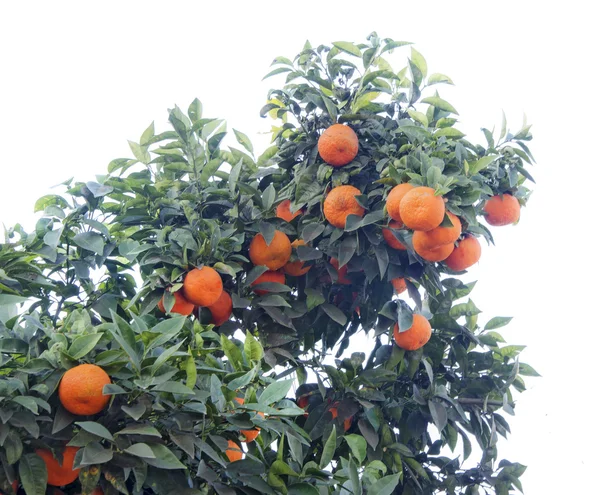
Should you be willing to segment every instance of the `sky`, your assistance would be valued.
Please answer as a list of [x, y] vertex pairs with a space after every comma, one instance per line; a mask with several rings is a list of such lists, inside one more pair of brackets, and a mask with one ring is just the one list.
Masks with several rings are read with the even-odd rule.
[[502, 111], [506, 113], [510, 129], [518, 130], [525, 112], [534, 137], [530, 145], [538, 164], [531, 170], [538, 183], [517, 227], [494, 228], [495, 247], [485, 248], [479, 265], [469, 271], [466, 281], [479, 280], [471, 296], [482, 311], [481, 323], [495, 316], [514, 316], [512, 323], [500, 331], [508, 342], [528, 346], [521, 358], [544, 376], [528, 380], [529, 390], [517, 398], [516, 417], [509, 418], [513, 433], [508, 442], [500, 442], [500, 456], [529, 466], [522, 480], [526, 494], [592, 493], [590, 471], [600, 463], [593, 393], [600, 336], [597, 309], [599, 265], [595, 261], [597, 234], [593, 234], [598, 208], [595, 187], [600, 181], [600, 164], [595, 147], [599, 109], [596, 17], [587, 2], [461, 1], [447, 2], [427, 1], [334, 2], [306, 0], [299, 2], [102, 1], [74, 2], [56, 1], [0, 2], [0, 224], [34, 226], [33, 203], [52, 186], [72, 177], [85, 182], [105, 172], [111, 158], [132, 156], [126, 140], [136, 140], [153, 119], [158, 131], [167, 128], [167, 108], [186, 107], [196, 96], [204, 103], [204, 116], [227, 119], [229, 127], [245, 131], [259, 152], [267, 147], [270, 122], [259, 117], [268, 89], [282, 80], [261, 81], [275, 56], [294, 57], [308, 38], [314, 46], [335, 41], [362, 42], [371, 31], [398, 40], [412, 41], [427, 60], [430, 72], [449, 74], [456, 86], [440, 88], [441, 95], [460, 111], [460, 127], [471, 141], [484, 142], [480, 127], [500, 127]]

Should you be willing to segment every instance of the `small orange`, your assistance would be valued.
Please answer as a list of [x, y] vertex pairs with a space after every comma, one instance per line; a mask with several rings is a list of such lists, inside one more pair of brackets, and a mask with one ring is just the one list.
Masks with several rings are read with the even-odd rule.
[[291, 202], [288, 198], [279, 204], [276, 209], [276, 216], [286, 221], [287, 222], [291, 222], [295, 218], [302, 215], [302, 211], [298, 210], [292, 213], [290, 208]]
[[[276, 283], [285, 284], [285, 275], [278, 271], [267, 271], [262, 274], [254, 281], [249, 285], [254, 286], [263, 283], [271, 282]], [[254, 292], [259, 295], [265, 295], [271, 291], [264, 289], [254, 289]]]
[[219, 298], [223, 290], [223, 285], [222, 280], [218, 272], [212, 268], [204, 265], [202, 268], [195, 268], [186, 274], [183, 283], [183, 295], [189, 302], [195, 305], [204, 307], [214, 305]]
[[[170, 312], [180, 314], [185, 316], [190, 315], [193, 311], [195, 306], [184, 298], [182, 291], [178, 291], [173, 293], [174, 299], [175, 297], [175, 302]], [[165, 313], [164, 296], [163, 296], [157, 305], [161, 312]]]
[[[311, 266], [309, 265], [305, 265], [303, 261], [299, 260], [297, 261], [289, 262], [284, 266], [284, 270], [288, 275], [297, 276], [301, 276], [305, 274], [310, 270]], [[292, 248], [296, 248], [299, 246], [303, 246], [307, 244], [302, 240], [298, 239], [292, 242]]]
[[424, 259], [431, 262], [438, 262], [446, 259], [452, 252], [454, 248], [453, 243], [443, 245], [436, 248], [429, 249], [425, 249], [421, 246], [417, 244], [414, 244], [414, 237], [413, 240], [413, 245], [415, 252], [421, 256]]
[[382, 231], [385, 242], [392, 248], [396, 250], [406, 250], [406, 248], [393, 234], [391, 229], [396, 230], [402, 229], [403, 225], [401, 222], [393, 221], [389, 223], [389, 228], [383, 228]]
[[70, 484], [78, 478], [80, 469], [73, 469], [74, 457], [79, 449], [75, 447], [66, 447], [62, 454], [62, 464], [59, 464], [58, 460], [54, 458], [52, 451], [45, 449], [40, 449], [36, 450], [36, 454], [44, 461], [48, 475], [47, 484], [54, 486], [61, 486]]
[[400, 202], [399, 208], [401, 219], [406, 226], [413, 230], [424, 231], [428, 231], [433, 229], [441, 224], [444, 218], [445, 208], [445, 204], [442, 196], [435, 196], [435, 189], [428, 187], [415, 187], [407, 192]]
[[425, 345], [430, 339], [432, 331], [429, 321], [423, 316], [419, 314], [415, 314], [413, 317], [413, 323], [411, 327], [404, 332], [399, 332], [399, 326], [396, 322], [394, 329], [394, 338], [395, 342], [400, 348], [411, 351], [417, 350]]
[[58, 390], [60, 401], [64, 408], [73, 414], [83, 416], [97, 414], [105, 408], [110, 399], [110, 395], [103, 395], [103, 387], [111, 383], [109, 375], [99, 366], [92, 364], [81, 364], [70, 369], [65, 372], [60, 382]]
[[408, 183], [404, 183], [395, 186], [389, 193], [386, 202], [386, 209], [388, 214], [392, 219], [397, 221], [401, 221], [400, 212], [399, 206], [402, 199], [407, 192], [414, 188], [414, 186]]
[[446, 265], [454, 271], [461, 271], [472, 266], [479, 261], [481, 254], [481, 248], [480, 244], [476, 238], [472, 236], [468, 236], [459, 242], [457, 246], [445, 261]]
[[226, 449], [225, 453], [230, 462], [234, 462], [242, 459], [243, 453], [240, 446], [232, 440], [228, 440], [228, 444], [229, 448]]
[[[251, 442], [255, 440], [258, 436], [260, 432], [260, 428], [256, 427], [251, 430], [241, 430], [240, 432], [242, 436], [244, 436], [246, 442]], [[240, 404], [244, 404], [244, 399], [236, 396], [235, 401]], [[265, 417], [264, 413], [260, 412], [256, 413], [263, 418]]]
[[400, 294], [404, 292], [407, 288], [406, 280], [402, 277], [398, 277], [391, 280], [394, 290], [396, 294]]
[[288, 262], [292, 252], [292, 246], [287, 235], [277, 229], [271, 242], [268, 246], [262, 234], [257, 234], [252, 240], [249, 247], [249, 255], [251, 260], [254, 265], [258, 266], [262, 265], [266, 266], [271, 270], [277, 270], [281, 268]]
[[516, 197], [509, 194], [504, 194], [500, 195], [494, 196], [486, 202], [484, 208], [485, 214], [485, 219], [487, 223], [493, 226], [503, 226], [516, 223], [520, 217], [520, 205]]
[[452, 227], [447, 227], [439, 226], [429, 231], [415, 231], [413, 237], [413, 244], [419, 244], [423, 249], [430, 250], [449, 243], [454, 243], [460, 236], [462, 228], [460, 220], [457, 216], [450, 212], [446, 212], [452, 223]]
[[330, 224], [339, 228], [344, 228], [346, 224], [346, 220], [349, 215], [356, 215], [362, 217], [365, 211], [363, 207], [358, 202], [355, 197], [361, 194], [360, 190], [353, 186], [349, 185], [342, 185], [334, 188], [327, 194], [323, 206], [323, 210], [325, 217]]
[[331, 258], [330, 261], [331, 265], [336, 269], [338, 276], [336, 283], [344, 285], [349, 285], [353, 283], [347, 276], [348, 268], [347, 264], [340, 268], [339, 267], [339, 261], [335, 258]]
[[356, 156], [358, 152], [359, 144], [358, 138], [355, 132], [349, 127], [342, 124], [334, 124], [325, 130], [318, 139], [318, 151], [322, 159], [327, 163], [335, 167], [339, 167], [350, 163]]
[[233, 309], [231, 296], [224, 289], [216, 303], [207, 307], [211, 313], [212, 317], [211, 323], [217, 326], [219, 326], [228, 321], [231, 315]]

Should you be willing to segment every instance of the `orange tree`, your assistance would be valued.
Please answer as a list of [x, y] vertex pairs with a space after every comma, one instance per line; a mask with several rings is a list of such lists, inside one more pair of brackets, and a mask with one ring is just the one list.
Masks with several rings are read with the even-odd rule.
[[[269, 75], [286, 74], [286, 85], [270, 92], [262, 114], [274, 118], [272, 146], [256, 158], [247, 135], [233, 130], [240, 147], [224, 146], [225, 122], [203, 116], [201, 102], [169, 110], [170, 130], [156, 134], [153, 123], [131, 147], [133, 158], [113, 159], [106, 174], [86, 183], [66, 181], [64, 193], [45, 196], [34, 205], [41, 216], [31, 234], [18, 225], [7, 230], [0, 251], [0, 490], [41, 495], [50, 483], [69, 494], [91, 493], [99, 487], [106, 493], [324, 494], [508, 493], [520, 488], [521, 464], [498, 459], [497, 440], [510, 431], [504, 413], [513, 414], [514, 392], [526, 389], [522, 376], [536, 376], [534, 369], [518, 360], [522, 346], [506, 345], [497, 330], [511, 319], [497, 316], [480, 325], [478, 308], [469, 297], [475, 285], [460, 278], [481, 256], [480, 240], [493, 241], [484, 218], [497, 226], [517, 221], [528, 196], [529, 126], [510, 134], [504, 121], [498, 138], [484, 128], [485, 145], [472, 144], [457, 127], [457, 110], [434, 89], [453, 82], [445, 74], [430, 74], [423, 55], [411, 48], [408, 65], [397, 73], [385, 57], [408, 44], [378, 37], [374, 32], [363, 45], [343, 41], [313, 49], [309, 44], [292, 60], [278, 56]], [[474, 442], [480, 460], [470, 462]]]

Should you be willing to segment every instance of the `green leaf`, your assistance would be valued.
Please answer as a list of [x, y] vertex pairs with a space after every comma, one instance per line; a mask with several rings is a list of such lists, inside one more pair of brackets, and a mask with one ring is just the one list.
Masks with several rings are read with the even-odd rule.
[[75, 424], [82, 428], [84, 430], [88, 432], [110, 441], [115, 441], [112, 435], [107, 428], [100, 424], [96, 422], [90, 421], [85, 421], [83, 422], [76, 422]]
[[221, 334], [221, 346], [233, 368], [237, 370], [241, 369], [242, 361], [242, 352], [235, 343], [228, 338], [225, 334]]
[[396, 487], [399, 483], [400, 479], [400, 472], [395, 474], [386, 476], [380, 479], [375, 483], [370, 486], [367, 495], [391, 495]]
[[360, 95], [357, 99], [353, 102], [351, 110], [352, 113], [356, 113], [363, 108], [365, 107], [382, 93], [378, 91], [370, 91]]
[[448, 102], [437, 96], [430, 97], [422, 98], [421, 102], [429, 104], [435, 107], [448, 112], [458, 115], [458, 113], [454, 107]]
[[454, 85], [453, 81], [447, 76], [443, 74], [439, 73], [433, 73], [429, 78], [427, 85], [431, 85], [441, 83], [447, 84]]
[[194, 395], [194, 391], [193, 391], [188, 387], [184, 384], [178, 381], [167, 381], [158, 385], [151, 390], [155, 391], [159, 391], [182, 395]]
[[76, 337], [73, 341], [67, 352], [68, 355], [75, 360], [78, 360], [82, 358], [92, 351], [104, 334], [99, 333], [94, 334], [82, 335]]
[[412, 47], [411, 48], [411, 61], [419, 70], [424, 78], [426, 77], [428, 68], [425, 59], [422, 54]]
[[512, 317], [494, 317], [485, 324], [484, 330], [490, 330], [499, 328], [504, 326], [508, 324], [512, 319]]
[[319, 495], [320, 493], [315, 486], [308, 483], [296, 483], [287, 487], [288, 495]]
[[323, 448], [319, 464], [319, 468], [323, 469], [332, 461], [336, 448], [336, 443], [337, 439], [336, 434], [336, 428], [334, 427], [331, 432]]
[[115, 433], [115, 435], [135, 435], [152, 436], [160, 438], [161, 436], [160, 432], [155, 428], [149, 425], [137, 424], [133, 424]]
[[333, 42], [333, 45], [338, 48], [342, 51], [354, 56], [359, 57], [363, 56], [362, 55], [360, 49], [355, 45], [350, 42], [341, 41], [337, 42]]
[[344, 436], [344, 438], [348, 444], [353, 454], [357, 460], [361, 465], [366, 457], [367, 449], [367, 443], [364, 437], [360, 435], [354, 434]]
[[22, 456], [19, 463], [19, 478], [27, 495], [45, 495], [46, 491], [48, 474], [46, 468], [45, 462], [37, 455], [32, 453]]
[[233, 129], [236, 139], [248, 152], [253, 153], [253, 146], [251, 142], [247, 136], [243, 133], [235, 129]]
[[105, 244], [103, 236], [99, 234], [91, 232], [83, 232], [76, 235], [73, 240], [78, 246], [82, 248], [93, 252], [102, 256]]
[[34, 206], [34, 213], [45, 210], [48, 206], [57, 206], [63, 208], [68, 208], [68, 204], [66, 200], [62, 197], [58, 195], [50, 194], [42, 197], [37, 200]]
[[267, 405], [275, 403], [279, 401], [285, 397], [289, 391], [293, 383], [293, 380], [283, 380], [271, 383], [262, 393], [259, 398], [259, 403]]
[[167, 362], [179, 349], [183, 343], [181, 340], [177, 345], [171, 347], [161, 352], [152, 365], [150, 371], [152, 376], [154, 376], [161, 366]]
[[309, 311], [322, 304], [323, 304], [326, 300], [321, 291], [312, 288], [308, 288], [304, 290], [307, 297], [306, 303], [308, 311]]
[[463, 138], [466, 135], [454, 127], [445, 127], [437, 130], [434, 134], [435, 137], [441, 137], [441, 136], [459, 139]]
[[198, 121], [202, 118], [202, 114], [203, 108], [201, 101], [196, 97], [189, 106], [187, 112], [190, 119], [193, 124]]
[[132, 141], [128, 141], [131, 150], [135, 158], [140, 162], [147, 165], [151, 162], [151, 157], [147, 147], [139, 144]]
[[246, 338], [244, 344], [244, 352], [248, 361], [259, 361], [263, 358], [264, 354], [263, 348], [261, 344], [257, 341], [251, 333], [247, 329], [246, 334]]
[[127, 453], [133, 455], [137, 457], [146, 458], [154, 458], [156, 457], [153, 451], [148, 444], [144, 443], [136, 443], [123, 450]]
[[347, 322], [347, 318], [345, 314], [338, 308], [332, 304], [327, 303], [321, 305], [322, 308], [329, 317], [341, 326], [345, 326]]
[[430, 400], [428, 402], [429, 409], [433, 419], [434, 423], [438, 429], [441, 434], [447, 423], [447, 411], [445, 406], [441, 402]]
[[169, 448], [161, 444], [148, 444], [155, 457], [153, 458], [146, 458], [145, 461], [150, 465], [162, 469], [172, 470], [177, 469], [186, 469], [185, 465], [181, 463]]
[[414, 120], [420, 123], [425, 127], [428, 127], [429, 123], [428, 119], [426, 115], [420, 112], [413, 110], [409, 109], [408, 112], [409, 116]]
[[12, 402], [16, 403], [24, 407], [29, 410], [36, 415], [38, 414], [38, 405], [34, 398], [27, 396], [16, 396], [12, 398]]
[[97, 464], [101, 464], [109, 462], [113, 457], [113, 452], [111, 449], [107, 449], [103, 448], [99, 442], [91, 442], [86, 445], [83, 451], [83, 454], [81, 459], [80, 466], [87, 466]]
[[395, 49], [393, 48], [401, 47], [412, 44], [412, 42], [398, 41], [390, 41], [382, 48], [381, 53], [382, 54], [386, 52]]
[[497, 155], [489, 155], [484, 157], [483, 157], [478, 160], [474, 162], [469, 162], [469, 175], [473, 175], [488, 167], [492, 163], [497, 159]]

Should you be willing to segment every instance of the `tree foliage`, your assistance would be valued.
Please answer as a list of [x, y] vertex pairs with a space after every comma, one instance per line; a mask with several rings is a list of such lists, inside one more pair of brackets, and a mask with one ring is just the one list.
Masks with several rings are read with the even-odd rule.
[[[472, 144], [459, 129], [458, 111], [437, 92], [452, 79], [429, 71], [423, 56], [408, 43], [381, 39], [373, 32], [364, 45], [344, 42], [313, 48], [308, 44], [293, 60], [278, 56], [268, 76], [285, 74], [285, 86], [271, 91], [260, 115], [274, 119], [272, 145], [257, 158], [246, 134], [233, 130], [239, 146], [223, 146], [228, 127], [221, 119], [203, 117], [201, 101], [194, 100], [187, 110], [169, 109], [170, 130], [157, 133], [152, 123], [131, 146], [132, 157], [112, 160], [107, 174], [85, 183], [66, 180], [63, 193], [45, 196], [34, 205], [40, 217], [32, 233], [18, 225], [7, 230], [0, 251], [0, 490], [10, 494], [16, 478], [28, 495], [42, 495], [46, 470], [34, 450], [51, 447], [58, 455], [65, 444], [80, 447], [75, 462], [81, 469], [78, 481], [63, 491], [88, 494], [100, 483], [105, 493], [331, 494], [508, 493], [521, 488], [522, 465], [498, 459], [497, 440], [511, 431], [504, 415], [513, 415], [514, 393], [525, 390], [523, 376], [536, 376], [534, 369], [518, 361], [522, 346], [507, 345], [497, 330], [511, 320], [498, 316], [480, 324], [480, 311], [470, 297], [476, 286], [442, 264], [426, 262], [412, 250], [410, 231], [398, 231], [407, 251], [392, 250], [381, 238], [386, 225], [385, 198], [392, 186], [405, 182], [432, 187], [447, 200], [446, 209], [462, 218], [463, 230], [492, 242], [492, 234], [480, 220], [486, 198], [510, 192], [524, 205], [530, 192], [523, 183], [533, 180], [526, 167], [534, 162], [526, 143], [531, 137], [527, 123], [513, 135], [503, 122], [498, 136], [483, 128], [486, 145]], [[233, 316], [216, 328], [206, 307], [187, 318], [157, 310], [162, 295], [169, 311], [187, 270], [205, 265], [215, 267], [233, 301]], [[111, 377], [109, 408], [93, 417], [74, 417], [61, 406], [56, 390], [64, 371], [82, 362], [99, 364]], [[259, 296], [251, 285], [266, 269], [250, 264], [247, 245], [258, 232], [269, 241], [276, 229], [306, 242], [293, 256], [312, 267], [306, 275], [261, 285], [268, 292]], [[335, 169], [320, 160], [316, 145], [320, 133], [335, 122], [349, 124], [359, 137], [360, 153], [349, 165]], [[328, 190], [344, 183], [360, 188], [359, 203], [367, 210], [363, 218], [350, 216], [344, 229], [332, 227], [323, 217], [322, 204]], [[390, 337], [395, 322], [408, 329], [414, 311], [427, 316], [434, 331], [430, 342], [419, 351], [402, 351]], [[287, 198], [302, 214], [289, 223], [275, 216], [275, 207]], [[393, 50], [409, 50], [408, 65], [398, 72], [386, 59]], [[226, 454], [229, 439], [244, 446], [245, 459], [230, 463]], [[409, 297], [394, 295], [391, 279], [405, 277]], [[351, 284], [340, 284], [332, 257], [347, 268]], [[256, 441], [242, 445], [240, 431], [260, 427]], [[362, 338], [370, 346], [358, 353], [352, 344]], [[481, 459], [470, 463], [474, 444]], [[296, 402], [295, 389], [308, 403]]]

